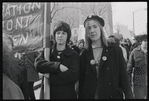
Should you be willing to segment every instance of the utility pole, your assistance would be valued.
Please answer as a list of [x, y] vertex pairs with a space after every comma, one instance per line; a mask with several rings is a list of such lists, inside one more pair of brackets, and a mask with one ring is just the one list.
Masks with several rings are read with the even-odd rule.
[[134, 11], [133, 13], [133, 34], [135, 37], [135, 30], [134, 19]]
[[[50, 61], [49, 56], [50, 58], [50, 32], [51, 28], [50, 30], [51, 24], [51, 3], [47, 3], [46, 1], [44, 11], [44, 46], [43, 44], [44, 48], [44, 54], [45, 60]], [[44, 99], [50, 99], [50, 85], [49, 80], [50, 74], [49, 73], [45, 73], [44, 75], [43, 73], [44, 79], [44, 93], [43, 96], [44, 94]]]

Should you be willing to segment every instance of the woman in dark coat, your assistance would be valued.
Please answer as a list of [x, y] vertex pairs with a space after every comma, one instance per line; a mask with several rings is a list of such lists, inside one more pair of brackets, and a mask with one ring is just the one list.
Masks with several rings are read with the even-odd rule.
[[51, 50], [50, 57], [50, 61], [46, 61], [44, 58], [44, 54], [43, 53], [38, 56], [35, 61], [35, 66], [37, 70], [41, 73], [50, 73], [50, 79], [49, 77], [50, 85], [50, 99], [76, 99], [77, 97], [75, 90], [75, 84], [76, 82], [79, 78], [79, 57], [78, 53], [71, 49], [67, 44], [69, 41], [71, 36], [71, 32], [70, 28], [68, 24], [64, 22], [60, 22], [56, 27], [54, 30], [54, 38], [56, 43], [54, 47], [55, 48]]
[[84, 47], [86, 48], [82, 53], [80, 57], [80, 69], [79, 88], [79, 99], [123, 99], [125, 96], [125, 99], [132, 99], [133, 97], [131, 87], [128, 81], [128, 77], [126, 73], [126, 64], [124, 59], [123, 56], [121, 48], [113, 44], [108, 44], [104, 31], [103, 32], [104, 21], [101, 17], [94, 15], [90, 17], [89, 17], [85, 20], [84, 25], [86, 30], [85, 39], [86, 46]]

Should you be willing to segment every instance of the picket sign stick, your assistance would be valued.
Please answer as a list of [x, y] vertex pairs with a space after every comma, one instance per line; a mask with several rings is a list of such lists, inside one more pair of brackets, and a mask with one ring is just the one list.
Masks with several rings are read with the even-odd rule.
[[[47, 3], [45, 3], [44, 8], [44, 46], [45, 50], [44, 48], [44, 54], [45, 60], [51, 61], [49, 59], [50, 53], [50, 49], [49, 45], [50, 41], [50, 33], [49, 32], [50, 24], [47, 23], [47, 19], [51, 19], [49, 18], [47, 18], [47, 14], [51, 12], [47, 12]], [[44, 74], [43, 73], [44, 79], [44, 99], [50, 99], [50, 87], [49, 80], [50, 74], [48, 73]]]

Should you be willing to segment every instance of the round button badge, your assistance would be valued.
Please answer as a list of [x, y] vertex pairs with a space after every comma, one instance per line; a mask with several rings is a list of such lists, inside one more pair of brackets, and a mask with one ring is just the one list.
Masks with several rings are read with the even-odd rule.
[[58, 60], [60, 57], [61, 56], [57, 56]]

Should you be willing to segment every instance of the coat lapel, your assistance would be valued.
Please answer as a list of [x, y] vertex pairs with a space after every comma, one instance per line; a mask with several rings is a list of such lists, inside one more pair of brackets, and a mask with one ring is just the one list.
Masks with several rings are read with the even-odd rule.
[[[101, 57], [99, 68], [99, 69], [102, 68], [103, 65], [107, 60], [109, 56], [109, 51], [108, 47], [104, 47], [103, 50]], [[89, 61], [89, 62], [94, 59], [93, 55], [93, 51], [91, 47], [88, 51], [88, 55], [87, 53], [88, 56], [87, 57]], [[89, 68], [90, 66], [93, 71], [96, 77], [97, 74], [95, 65], [91, 65], [91, 62]]]
[[104, 47], [101, 57], [99, 67], [99, 69], [102, 68], [103, 65], [107, 60], [109, 56], [109, 49], [106, 47]]
[[91, 47], [88, 51], [88, 52], [87, 56], [88, 54], [87, 58], [89, 59], [86, 59], [90, 61], [89, 62], [90, 66], [88, 67], [92, 67], [91, 68], [93, 71], [96, 77], [97, 72], [96, 74], [96, 68], [94, 64], [93, 66], [90, 62], [92, 60], [94, 60], [93, 51]]

